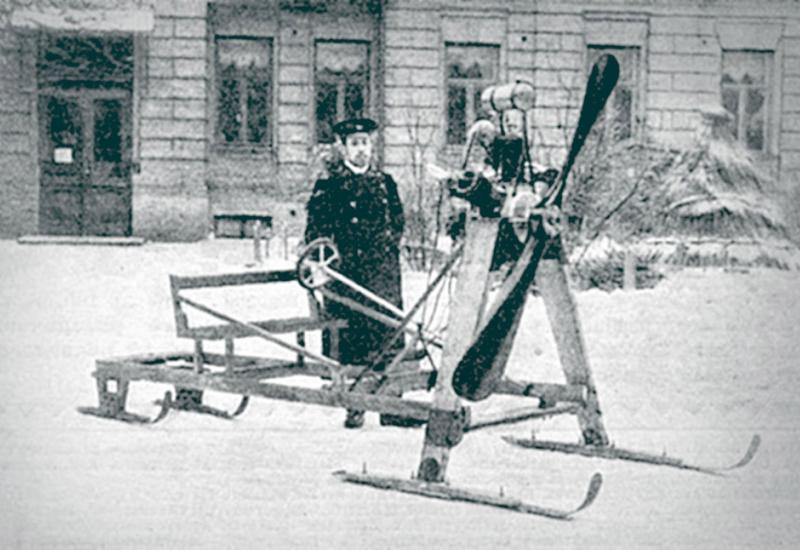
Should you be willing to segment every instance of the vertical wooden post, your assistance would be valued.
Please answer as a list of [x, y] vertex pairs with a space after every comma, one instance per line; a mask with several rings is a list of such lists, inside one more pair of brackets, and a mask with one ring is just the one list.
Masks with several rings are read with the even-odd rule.
[[203, 340], [201, 339], [194, 339], [194, 373], [202, 374], [204, 370], [204, 363]]
[[448, 317], [448, 328], [432, 404], [431, 415], [427, 424], [422, 454], [417, 476], [424, 481], [439, 482], [444, 480], [450, 449], [460, 441], [466, 419], [461, 417], [463, 409], [459, 399], [452, 388], [452, 375], [461, 357], [470, 346], [482, 316], [489, 287], [489, 270], [498, 228], [498, 220], [467, 217], [466, 239], [455, 290]]
[[623, 278], [623, 290], [635, 290], [637, 287], [636, 277], [637, 267], [637, 258], [635, 253], [630, 247], [626, 247], [624, 255]]
[[253, 225], [253, 238], [254, 260], [257, 264], [262, 262], [262, 250], [261, 242], [262, 232], [262, 228], [260, 220], [256, 220]]
[[228, 336], [225, 340], [225, 358], [226, 374], [233, 374], [233, 370], [234, 366], [233, 357], [235, 349], [234, 348], [234, 338]]
[[579, 424], [585, 444], [592, 445], [607, 445], [609, 441], [602, 420], [599, 402], [588, 361], [574, 298], [569, 288], [564, 268], [558, 259], [541, 259], [536, 276], [536, 286], [542, 296], [557, 347], [561, 364], [568, 384], [585, 385], [587, 398], [577, 414]]
[[[305, 332], [296, 332], [296, 341], [299, 346], [305, 347], [306, 343], [305, 338]], [[298, 352], [297, 357], [297, 366], [300, 367], [304, 366], [305, 362], [304, 361], [304, 355]]]

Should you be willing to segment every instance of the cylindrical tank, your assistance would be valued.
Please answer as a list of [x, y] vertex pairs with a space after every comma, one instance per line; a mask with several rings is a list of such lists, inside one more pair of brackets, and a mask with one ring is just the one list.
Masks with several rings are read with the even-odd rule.
[[526, 111], [532, 108], [535, 102], [535, 91], [531, 83], [521, 81], [516, 82], [490, 86], [481, 93], [481, 101], [483, 109], [501, 112], [511, 109], [515, 109]]

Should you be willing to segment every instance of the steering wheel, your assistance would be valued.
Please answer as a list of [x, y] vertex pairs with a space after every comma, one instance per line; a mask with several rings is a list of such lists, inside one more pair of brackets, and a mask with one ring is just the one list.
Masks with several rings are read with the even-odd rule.
[[302, 287], [311, 290], [322, 287], [330, 281], [331, 277], [325, 273], [325, 269], [330, 268], [335, 269], [340, 259], [340, 255], [334, 243], [331, 239], [322, 237], [313, 241], [304, 249], [299, 258], [297, 264], [297, 278]]

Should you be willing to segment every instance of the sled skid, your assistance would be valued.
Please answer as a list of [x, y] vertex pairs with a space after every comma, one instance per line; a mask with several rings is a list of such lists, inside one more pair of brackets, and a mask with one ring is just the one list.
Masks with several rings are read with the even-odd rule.
[[[232, 412], [206, 405], [202, 403], [203, 392], [199, 390], [195, 390], [177, 387], [176, 390], [176, 397], [166, 404], [169, 408], [181, 411], [191, 412], [210, 415], [222, 419], [231, 420], [240, 415], [245, 411], [249, 403], [249, 395], [243, 395], [236, 409]], [[158, 405], [164, 405], [164, 400], [160, 399], [154, 402]]]
[[504, 436], [503, 439], [507, 442], [518, 447], [581, 455], [586, 457], [625, 460], [693, 471], [712, 475], [723, 476], [726, 472], [743, 467], [751, 462], [758, 450], [761, 440], [760, 435], [754, 434], [746, 451], [743, 456], [737, 463], [723, 467], [713, 467], [690, 464], [680, 459], [661, 454], [657, 454], [625, 449], [612, 446], [596, 446], [530, 439], [515, 438], [510, 436]]
[[360, 474], [338, 471], [332, 474], [342, 481], [384, 489], [444, 500], [466, 502], [555, 519], [564, 520], [571, 520], [572, 516], [591, 505], [597, 496], [602, 485], [602, 474], [596, 473], [592, 476], [584, 499], [580, 505], [575, 508], [566, 510], [529, 504], [520, 500], [499, 495], [491, 495], [467, 489], [456, 488], [444, 483], [434, 482], [427, 482], [416, 479], [403, 479], [365, 474]]
[[108, 406], [90, 407], [78, 407], [77, 411], [83, 414], [95, 416], [102, 418], [117, 420], [134, 424], [154, 424], [164, 419], [172, 406], [171, 392], [167, 391], [162, 399], [157, 401], [161, 408], [155, 417], [149, 417]]

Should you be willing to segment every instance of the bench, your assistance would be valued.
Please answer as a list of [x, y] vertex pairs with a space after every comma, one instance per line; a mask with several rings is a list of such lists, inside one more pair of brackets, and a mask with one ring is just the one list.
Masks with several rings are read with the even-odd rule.
[[[272, 228], [273, 217], [267, 214], [248, 212], [226, 212], [213, 214], [214, 226], [214, 233], [215, 237], [227, 237], [244, 238], [256, 235], [255, 228], [258, 223], [262, 231]], [[231, 234], [224, 230], [225, 225], [229, 225], [234, 224], [235, 231]]]

